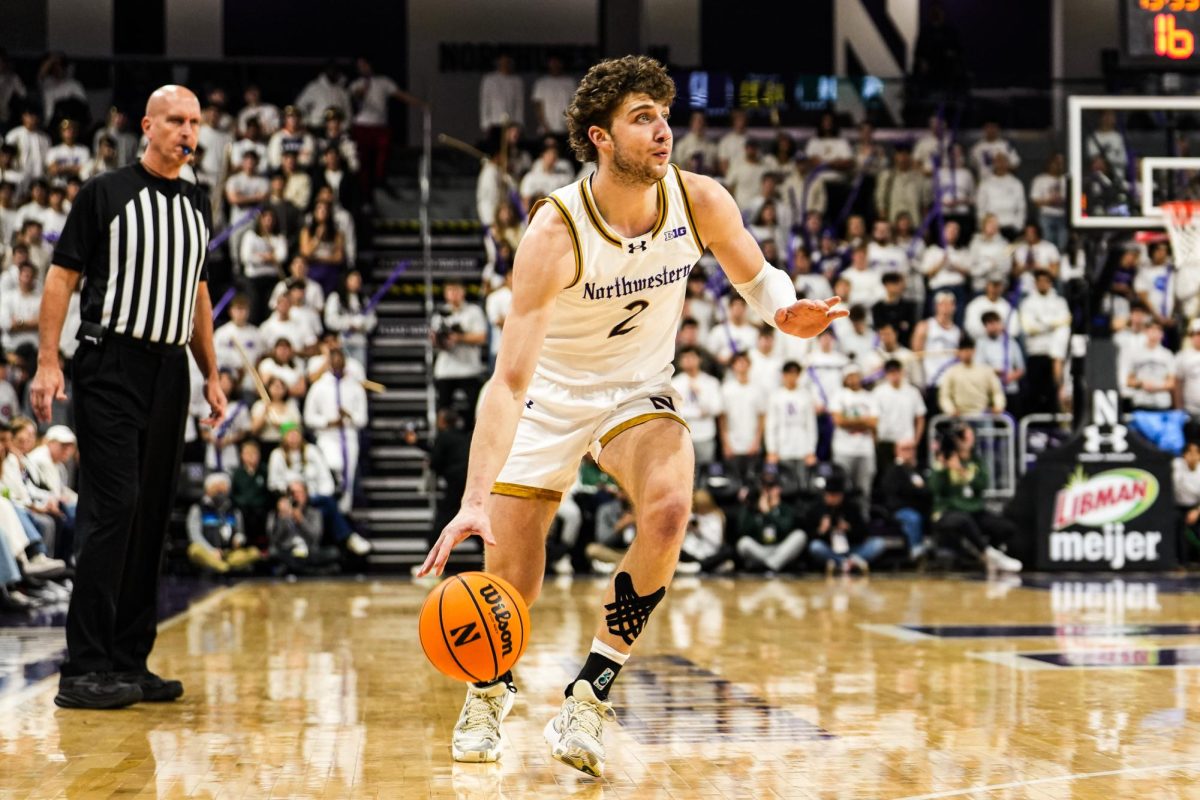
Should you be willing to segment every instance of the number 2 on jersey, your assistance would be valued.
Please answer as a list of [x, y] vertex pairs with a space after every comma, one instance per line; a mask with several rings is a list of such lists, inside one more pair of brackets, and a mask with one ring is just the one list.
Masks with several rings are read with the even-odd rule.
[[624, 309], [634, 312], [624, 319], [612, 328], [607, 338], [623, 335], [635, 329], [637, 325], [629, 326], [628, 324], [648, 307], [648, 301], [642, 300], [637, 300], [628, 304]]

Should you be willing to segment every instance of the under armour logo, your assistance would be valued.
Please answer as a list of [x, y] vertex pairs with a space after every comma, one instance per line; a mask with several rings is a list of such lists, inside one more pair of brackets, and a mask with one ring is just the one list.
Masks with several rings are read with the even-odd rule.
[[1085, 439], [1084, 450], [1090, 453], [1099, 453], [1104, 446], [1113, 453], [1125, 453], [1129, 448], [1127, 440], [1127, 428], [1122, 425], [1114, 425], [1109, 433], [1102, 433], [1098, 425], [1090, 425], [1085, 427], [1083, 431]]
[[634, 254], [639, 250], [643, 252], [647, 250], [647, 243], [644, 239], [636, 243], [631, 242], [627, 245], [629, 254]]
[[525, 402], [525, 406], [527, 409], [531, 409], [534, 404], [534, 400], [530, 399]]

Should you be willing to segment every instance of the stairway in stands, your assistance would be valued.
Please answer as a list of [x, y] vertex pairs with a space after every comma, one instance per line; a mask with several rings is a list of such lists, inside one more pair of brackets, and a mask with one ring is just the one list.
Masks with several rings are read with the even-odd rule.
[[[408, 265], [377, 307], [379, 323], [369, 343], [369, 377], [387, 387], [384, 392], [370, 395], [370, 424], [363, 451], [361, 491], [353, 516], [368, 530], [375, 549], [368, 560], [373, 570], [406, 570], [424, 560], [434, 516], [435, 479], [427, 470], [427, 449], [432, 444], [433, 391], [428, 359], [425, 281], [418, 216], [417, 155], [404, 152], [399, 159], [387, 193], [377, 193], [376, 217], [369, 250], [360, 256], [366, 294], [374, 294], [401, 261]], [[435, 308], [441, 304], [443, 281], [454, 276], [468, 285], [468, 298], [478, 303], [478, 281], [484, 258], [481, 229], [474, 217], [474, 194], [478, 163], [455, 152], [435, 150], [431, 187], [432, 271]], [[478, 544], [474, 542], [458, 547], [451, 562], [478, 563]], [[405, 443], [405, 431], [415, 429], [420, 441], [416, 446]]]

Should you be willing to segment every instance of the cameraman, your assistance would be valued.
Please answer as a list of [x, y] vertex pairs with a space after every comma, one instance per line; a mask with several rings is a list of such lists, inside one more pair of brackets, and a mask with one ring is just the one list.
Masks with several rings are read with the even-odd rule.
[[736, 550], [747, 569], [780, 572], [800, 559], [804, 552], [807, 536], [799, 527], [796, 513], [790, 506], [781, 503], [781, 491], [776, 471], [764, 471], [761, 478], [761, 490], [747, 495], [745, 504], [738, 514]]
[[290, 574], [301, 574], [312, 572], [313, 568], [335, 563], [339, 560], [337, 548], [321, 546], [323, 528], [322, 513], [308, 504], [308, 493], [306, 484], [302, 479], [296, 478], [289, 481], [287, 493], [279, 498], [276, 509], [269, 522], [270, 548], [271, 556], [283, 563]]
[[438, 409], [455, 406], [455, 393], [461, 391], [466, 398], [459, 408], [467, 431], [473, 428], [475, 411], [484, 371], [483, 349], [487, 336], [488, 323], [482, 309], [477, 305], [465, 302], [465, 288], [462, 281], [451, 279], [444, 286], [444, 306], [435, 313], [430, 322], [430, 338], [437, 353], [433, 369]]
[[989, 483], [987, 469], [974, 453], [975, 435], [970, 425], [959, 425], [940, 437], [937, 458], [929, 479], [929, 488], [932, 494], [934, 529], [935, 535], [946, 545], [983, 562], [989, 572], [1020, 572], [1023, 563], [998, 549], [1018, 534], [1016, 526], [1008, 520], [984, 509], [983, 495]]

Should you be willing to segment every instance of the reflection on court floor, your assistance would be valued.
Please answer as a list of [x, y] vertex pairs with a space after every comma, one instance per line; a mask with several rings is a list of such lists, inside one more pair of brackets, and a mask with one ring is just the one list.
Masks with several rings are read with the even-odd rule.
[[863, 579], [688, 579], [678, 581], [654, 615], [614, 690], [618, 721], [606, 730], [610, 758], [604, 779], [591, 779], [551, 760], [541, 736], [596, 629], [603, 583], [590, 579], [550, 581], [533, 609], [531, 646], [515, 670], [521, 694], [505, 725], [507, 752], [499, 765], [454, 764], [447, 745], [464, 690], [428, 667], [416, 642], [416, 613], [428, 589], [399, 579], [245, 583], [217, 590], [162, 626], [152, 667], [185, 682], [187, 694], [173, 706], [141, 706], [115, 713], [62, 711], [52, 705], [61, 632], [51, 620], [0, 637], [0, 800], [11, 798], [508, 798], [788, 798], [846, 800], [1200, 798], [1200, 603], [1195, 594], [1128, 577], [1108, 583], [1094, 574], [1083, 581], [1022, 576], [1039, 587], [947, 577], [875, 577]]

